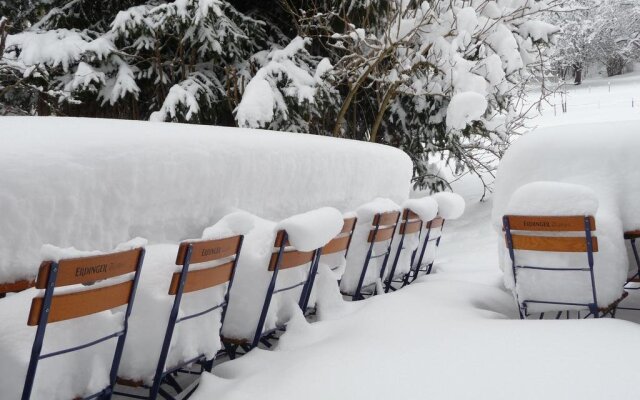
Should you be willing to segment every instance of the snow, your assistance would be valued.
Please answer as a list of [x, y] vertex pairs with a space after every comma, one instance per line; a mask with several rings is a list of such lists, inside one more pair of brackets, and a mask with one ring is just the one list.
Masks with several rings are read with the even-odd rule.
[[481, 118], [485, 112], [488, 104], [486, 98], [481, 94], [474, 92], [464, 92], [454, 95], [452, 98], [447, 109], [446, 119], [447, 129], [463, 129], [470, 123]]
[[[386, 399], [390, 398], [409, 399], [429, 398], [450, 399], [475, 399], [479, 396], [495, 399], [579, 398], [587, 400], [629, 395], [627, 382], [633, 378], [632, 357], [640, 352], [634, 343], [640, 330], [637, 325], [619, 320], [585, 321], [509, 321], [517, 317], [510, 295], [501, 290], [499, 275], [488, 273], [443, 273], [388, 295], [380, 296], [358, 303], [358, 307], [340, 318], [292, 327], [281, 338], [275, 351], [255, 350], [237, 360], [217, 366], [212, 374], [205, 374], [192, 400], [261, 398], [266, 400], [299, 398], [312, 399], [353, 398]], [[608, 379], [584, 379], [592, 375]], [[429, 379], [429, 384], [420, 384], [426, 375]], [[582, 383], [568, 386], [569, 381]]]
[[239, 209], [274, 221], [327, 205], [345, 213], [378, 196], [389, 197], [399, 204], [408, 198], [412, 168], [411, 160], [402, 151], [385, 146], [325, 137], [219, 127], [93, 119], [7, 117], [0, 120], [0, 207], [3, 211], [3, 228], [0, 234], [0, 283], [34, 277], [41, 260], [39, 249], [45, 244], [89, 250], [110, 250], [117, 244], [138, 236], [145, 238], [151, 243], [177, 243], [186, 238], [200, 237], [204, 229], [228, 214]]
[[406, 200], [403, 204], [403, 209], [408, 209], [412, 211], [418, 215], [420, 219], [424, 222], [430, 221], [436, 217], [438, 213], [438, 202], [436, 202], [435, 197], [426, 197], [410, 199]]
[[[542, 181], [549, 181], [582, 185], [592, 190], [596, 196], [588, 195], [588, 189], [576, 189], [570, 186], [551, 186], [546, 182], [533, 187], [545, 191], [538, 195], [530, 195], [530, 188], [516, 196], [526, 204], [516, 208], [521, 211], [533, 211], [536, 207], [540, 207], [540, 215], [558, 205], [558, 212], [567, 211], [571, 213], [591, 211], [597, 206], [595, 217], [600, 251], [595, 254], [594, 269], [599, 304], [607, 305], [620, 297], [629, 266], [622, 234], [625, 230], [637, 229], [640, 225], [640, 210], [634, 204], [639, 194], [636, 189], [640, 174], [636, 166], [636, 150], [640, 145], [637, 132], [640, 127], [640, 122], [625, 121], [605, 123], [581, 124], [536, 130], [515, 141], [502, 159], [498, 172], [492, 220], [495, 228], [499, 231], [502, 225], [501, 217], [509, 212], [509, 202], [517, 189], [527, 184]], [[584, 292], [585, 281], [577, 279], [575, 273], [559, 273], [539, 284], [541, 288], [548, 285], [549, 295], [558, 290], [568, 297]], [[510, 264], [505, 254], [504, 244], [500, 244], [501, 264], [505, 272], [506, 285], [512, 287]], [[568, 290], [567, 281], [575, 283], [576, 291]], [[563, 256], [564, 263], [576, 262], [575, 258]], [[578, 203], [574, 200], [579, 197], [583, 197]]]
[[521, 36], [525, 37], [530, 37], [534, 41], [540, 41], [549, 42], [553, 35], [559, 32], [560, 28], [552, 24], [546, 22], [540, 21], [526, 21], [520, 25], [518, 30]]
[[457, 219], [463, 215], [465, 208], [465, 201], [463, 197], [458, 194], [449, 192], [440, 192], [435, 194], [431, 197], [437, 202], [438, 208], [438, 215], [446, 220]]
[[285, 230], [287, 233], [287, 237], [292, 246], [301, 251], [312, 251], [322, 247], [339, 234], [343, 226], [343, 221], [342, 214], [337, 209], [329, 207], [322, 208], [294, 216], [281, 221], [277, 226], [277, 230]]

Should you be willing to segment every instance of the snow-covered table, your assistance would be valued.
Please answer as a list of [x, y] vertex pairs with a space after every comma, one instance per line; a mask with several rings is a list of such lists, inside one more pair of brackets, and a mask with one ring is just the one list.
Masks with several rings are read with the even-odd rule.
[[[493, 207], [492, 222], [497, 231], [501, 232], [503, 214], [509, 214], [509, 203], [515, 191], [526, 184], [538, 181], [547, 181], [577, 184], [591, 189], [597, 200], [596, 229], [600, 250], [595, 256], [595, 273], [599, 301], [605, 305], [619, 298], [629, 267], [629, 260], [622, 232], [640, 228], [640, 169], [636, 167], [640, 148], [640, 121], [622, 122], [565, 126], [536, 130], [517, 140], [506, 153], [499, 166]], [[539, 215], [579, 215], [584, 212], [580, 197], [555, 201], [542, 195], [537, 198], [529, 196], [529, 205], [519, 207]], [[504, 243], [500, 242], [501, 264], [505, 273], [505, 282], [508, 287], [513, 287], [513, 279], [510, 270], [510, 263]]]
[[0, 282], [34, 277], [40, 261], [40, 247], [47, 242], [62, 247], [72, 246], [85, 250], [110, 250], [118, 244], [137, 236], [145, 237], [152, 243], [176, 243], [183, 239], [200, 237], [203, 230], [234, 209], [241, 209], [273, 221], [324, 206], [332, 206], [343, 212], [352, 211], [362, 204], [377, 197], [387, 197], [400, 204], [409, 196], [412, 162], [405, 153], [392, 147], [363, 142], [310, 135], [222, 127], [96, 119], [41, 117], [2, 117], [0, 124]]

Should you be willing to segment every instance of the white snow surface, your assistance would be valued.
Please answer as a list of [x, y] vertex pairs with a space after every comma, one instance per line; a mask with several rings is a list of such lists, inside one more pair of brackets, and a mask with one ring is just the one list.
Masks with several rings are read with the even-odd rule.
[[[518, 210], [533, 211], [535, 207], [540, 207], [539, 215], [557, 206], [558, 210], [554, 215], [563, 211], [573, 214], [592, 210], [597, 205], [595, 234], [598, 238], [600, 251], [595, 254], [595, 272], [598, 301], [603, 305], [607, 305], [620, 297], [628, 269], [628, 261], [622, 232], [640, 227], [640, 209], [637, 204], [640, 170], [636, 169], [637, 151], [640, 146], [640, 139], [637, 134], [640, 122], [629, 121], [623, 122], [595, 123], [540, 129], [526, 135], [514, 142], [501, 161], [497, 176], [492, 221], [496, 230], [501, 231], [503, 215], [509, 213], [509, 201], [519, 187], [538, 181], [549, 181], [581, 185], [590, 188], [576, 190], [569, 186], [552, 187], [547, 184], [538, 184], [538, 189], [545, 190], [545, 194], [527, 196], [528, 189], [516, 196], [526, 202], [536, 200], [536, 204], [518, 206]], [[536, 285], [550, 296], [560, 295], [563, 299], [584, 296], [589, 280], [576, 278], [576, 273], [552, 272], [553, 276], [547, 279], [536, 276]], [[501, 264], [505, 272], [505, 282], [508, 287], [513, 287], [510, 262], [503, 242], [500, 242]], [[573, 257], [554, 257], [554, 261], [564, 260], [558, 267], [576, 261]], [[566, 194], [565, 204], [561, 201]]]
[[507, 213], [515, 215], [568, 216], [592, 216], [596, 214], [598, 207], [598, 198], [594, 191], [588, 187], [580, 185], [567, 183], [544, 181], [539, 181], [526, 184], [520, 187], [512, 194], [507, 207]]
[[438, 203], [434, 197], [424, 197], [420, 198], [409, 199], [403, 203], [403, 209], [408, 209], [416, 213], [423, 222], [427, 222], [430, 221], [436, 217], [438, 213]]
[[278, 230], [282, 229], [286, 231], [289, 242], [298, 250], [303, 251], [311, 251], [319, 248], [323, 246], [336, 236], [342, 230], [343, 222], [342, 214], [337, 209], [330, 207], [324, 207], [281, 220], [277, 227]]
[[439, 192], [432, 196], [438, 204], [438, 215], [446, 220], [454, 219], [458, 219], [463, 215], [465, 208], [465, 201], [463, 197], [458, 194], [449, 192]]
[[486, 98], [481, 94], [476, 92], [469, 91], [455, 94], [452, 98], [447, 109], [446, 120], [447, 129], [455, 129], [462, 130], [470, 123], [480, 119], [485, 112], [488, 104]]
[[0, 119], [0, 208], [4, 212], [0, 233], [0, 283], [34, 277], [41, 260], [39, 250], [43, 244], [87, 250], [110, 250], [117, 244], [138, 236], [148, 239], [150, 243], [176, 243], [186, 238], [200, 237], [203, 230], [234, 210], [240, 209], [274, 221], [323, 206], [333, 207], [345, 213], [376, 197], [388, 197], [399, 204], [408, 198], [413, 163], [402, 151], [387, 146], [325, 137], [234, 128], [97, 119], [38, 117], [6, 117]]

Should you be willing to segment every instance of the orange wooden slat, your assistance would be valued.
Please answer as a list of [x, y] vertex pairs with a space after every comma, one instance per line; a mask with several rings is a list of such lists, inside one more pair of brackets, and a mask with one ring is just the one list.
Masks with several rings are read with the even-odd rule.
[[[538, 231], [558, 232], [565, 231], [585, 231], [584, 216], [508, 216], [509, 224], [511, 230]], [[595, 220], [593, 217], [589, 217], [591, 230], [596, 230]]]
[[[286, 232], [283, 230], [281, 230], [277, 232], [275, 241], [274, 242], [274, 247], [281, 247], [283, 243], [284, 236]], [[284, 242], [284, 246], [290, 246], [290, 243], [288, 239]]]
[[241, 237], [240, 235], [227, 238], [203, 241], [183, 242], [180, 245], [176, 259], [176, 265], [184, 265], [187, 250], [190, 243], [192, 247], [191, 263], [199, 263], [217, 260], [231, 256], [236, 254]]
[[[58, 295], [53, 296], [48, 319], [49, 323], [72, 319], [108, 310], [124, 305], [128, 303], [133, 286], [133, 281], [130, 280], [119, 284], [99, 288], [91, 290]], [[42, 309], [44, 297], [37, 297], [32, 300], [28, 321], [28, 325], [33, 326], [38, 325], [38, 320]]]
[[25, 290], [29, 288], [34, 287], [36, 281], [32, 280], [21, 280], [10, 283], [4, 283], [0, 284], [0, 294], [18, 292]]
[[375, 230], [371, 230], [368, 237], [368, 242], [370, 243], [374, 241], [374, 234], [375, 236], [375, 242], [379, 242], [391, 239], [393, 237], [394, 231], [394, 226], [390, 227], [378, 229], [377, 233], [376, 234]]
[[438, 228], [442, 226], [444, 222], [444, 219], [440, 217], [437, 217], [430, 221], [430, 227], [431, 229]]
[[373, 221], [373, 225], [395, 225], [397, 222], [400, 212], [388, 212], [384, 213], [376, 214]]
[[422, 225], [420, 220], [417, 221], [407, 222], [402, 223], [400, 226], [400, 234], [411, 234], [420, 231]]
[[[234, 261], [230, 261], [221, 265], [198, 270], [188, 271], [184, 289], [184, 293], [192, 292], [205, 289], [228, 282], [231, 278], [233, 269]], [[181, 273], [181, 271], [173, 274], [169, 290], [169, 295], [175, 295], [178, 289]]]
[[[99, 281], [110, 278], [133, 272], [136, 270], [138, 262], [142, 249], [138, 248], [126, 251], [102, 255], [79, 258], [61, 260], [58, 264], [58, 270], [56, 282], [56, 287]], [[49, 261], [44, 261], [40, 267], [36, 283], [36, 287], [40, 289], [46, 288], [49, 273], [52, 263]]]
[[346, 250], [348, 248], [350, 236], [348, 234], [347, 236], [337, 237], [333, 239], [322, 248], [322, 254], [331, 254]]
[[633, 230], [625, 232], [624, 233], [624, 239], [628, 240], [631, 239], [635, 239], [640, 238], [640, 230]]
[[354, 230], [355, 225], [357, 221], [357, 217], [351, 217], [353, 218], [348, 218], [344, 219], [343, 227], [340, 233], [348, 233]]
[[420, 219], [420, 218], [416, 213], [409, 209], [404, 209], [403, 212], [402, 216], [402, 220], [413, 220]]
[[[513, 249], [518, 250], [543, 251], [552, 252], [587, 252], [587, 243], [585, 237], [548, 237], [519, 235], [512, 235]], [[592, 244], [594, 253], [598, 251], [598, 242], [596, 237], [592, 237]]]
[[[284, 269], [296, 267], [310, 262], [313, 258], [315, 251], [307, 252], [302, 252], [296, 250], [283, 253], [279, 269]], [[278, 253], [277, 252], [272, 254], [270, 261], [268, 271], [274, 271], [276, 265]]]

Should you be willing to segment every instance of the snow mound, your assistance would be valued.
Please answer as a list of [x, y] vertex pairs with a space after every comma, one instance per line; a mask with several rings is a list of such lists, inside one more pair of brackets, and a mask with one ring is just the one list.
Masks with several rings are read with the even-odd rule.
[[410, 199], [406, 200], [403, 204], [403, 209], [408, 209], [412, 211], [418, 215], [421, 220], [425, 222], [430, 221], [436, 217], [438, 213], [438, 202], [434, 198], [430, 197], [424, 197], [422, 198], [414, 199]]
[[409, 197], [412, 162], [405, 153], [390, 146], [318, 136], [222, 127], [116, 120], [43, 117], [0, 117], [0, 209], [3, 213], [0, 235], [0, 283], [34, 277], [41, 260], [39, 250], [44, 244], [88, 250], [107, 250], [136, 236], [147, 238], [150, 243], [177, 243], [186, 238], [200, 237], [203, 230], [231, 212], [241, 209], [273, 221], [324, 206], [333, 207], [343, 212], [350, 211], [373, 198], [386, 197], [400, 203]]
[[458, 219], [464, 213], [465, 207], [465, 202], [463, 198], [459, 195], [455, 193], [445, 192], [440, 192], [433, 195], [432, 196], [438, 204], [438, 215], [446, 220], [454, 219]]
[[[594, 256], [594, 272], [599, 303], [607, 305], [620, 297], [629, 267], [623, 236], [624, 231], [640, 228], [640, 209], [637, 205], [637, 200], [640, 196], [640, 171], [637, 167], [637, 150], [640, 146], [640, 137], [636, 134], [640, 128], [640, 122], [633, 121], [573, 125], [536, 130], [518, 139], [508, 150], [500, 163], [495, 186], [492, 222], [497, 232], [501, 232], [503, 215], [516, 211], [528, 213], [544, 214], [556, 215], [565, 212], [569, 214], [594, 214], [597, 230], [593, 233], [598, 237], [599, 250]], [[558, 294], [573, 300], [585, 293], [590, 293], [589, 280], [577, 278], [576, 273], [553, 272], [551, 278], [545, 279], [543, 274], [529, 279], [538, 279], [537, 287], [546, 290], [548, 296], [558, 299]], [[504, 242], [500, 241], [501, 262], [507, 287], [513, 288], [511, 265]], [[567, 256], [544, 261], [558, 262], [553, 267], [582, 265], [586, 265], [586, 258], [583, 253], [580, 259]], [[581, 185], [589, 189], [572, 187], [565, 184]], [[539, 194], [533, 193], [536, 188], [545, 192]], [[517, 199], [521, 199], [523, 204], [515, 205]], [[518, 189], [526, 185], [522, 192], [516, 193]], [[554, 186], [548, 182], [559, 182]]]
[[598, 208], [598, 200], [595, 192], [591, 189], [582, 185], [554, 182], [534, 182], [522, 186], [514, 192], [509, 201], [507, 208], [508, 214], [519, 215], [566, 216], [581, 215], [588, 216], [595, 215]]
[[323, 246], [336, 236], [341, 231], [343, 224], [343, 219], [342, 215], [337, 209], [329, 207], [325, 207], [291, 217], [281, 221], [277, 226], [278, 230], [282, 229], [286, 231], [289, 241], [297, 250], [304, 251], [311, 251], [319, 248]]

